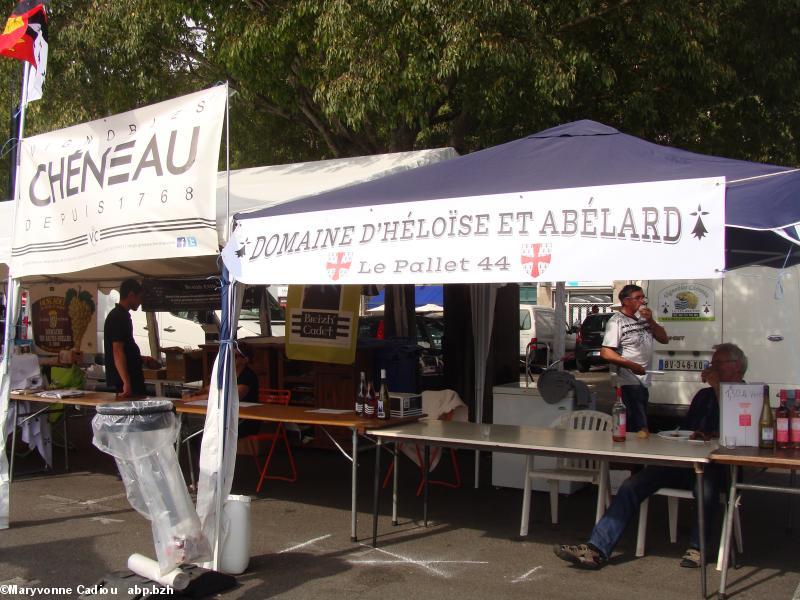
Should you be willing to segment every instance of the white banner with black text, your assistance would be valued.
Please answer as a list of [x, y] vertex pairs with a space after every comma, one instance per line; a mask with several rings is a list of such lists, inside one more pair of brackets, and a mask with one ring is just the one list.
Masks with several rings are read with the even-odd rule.
[[299, 214], [240, 219], [222, 255], [226, 265], [238, 280], [251, 284], [279, 281], [286, 284], [400, 284], [538, 282], [589, 280], [708, 278], [721, 277], [724, 266], [724, 177], [513, 193], [347, 208]]
[[215, 254], [219, 250], [216, 229], [216, 178], [227, 87], [223, 85], [99, 120], [24, 139], [20, 151], [20, 193], [13, 235], [11, 269], [14, 276], [67, 273], [118, 262]]

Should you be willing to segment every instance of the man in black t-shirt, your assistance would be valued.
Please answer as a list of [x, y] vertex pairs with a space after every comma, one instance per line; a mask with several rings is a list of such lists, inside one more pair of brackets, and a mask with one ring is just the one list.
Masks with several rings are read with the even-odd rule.
[[146, 395], [145, 382], [142, 368], [144, 363], [156, 369], [159, 365], [148, 356], [143, 357], [133, 337], [133, 326], [129, 310], [137, 310], [141, 303], [143, 292], [141, 284], [133, 279], [127, 279], [120, 285], [120, 300], [109, 313], [104, 323], [104, 344], [106, 379], [107, 385], [115, 389], [121, 398]]

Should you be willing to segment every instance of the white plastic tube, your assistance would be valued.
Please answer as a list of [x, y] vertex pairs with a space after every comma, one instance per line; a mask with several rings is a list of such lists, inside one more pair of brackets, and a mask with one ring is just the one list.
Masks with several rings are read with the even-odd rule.
[[141, 576], [158, 583], [172, 588], [176, 590], [183, 590], [190, 584], [190, 576], [179, 568], [177, 568], [163, 575], [160, 574], [159, 563], [147, 557], [137, 553], [135, 553], [129, 556], [127, 563], [128, 569]]

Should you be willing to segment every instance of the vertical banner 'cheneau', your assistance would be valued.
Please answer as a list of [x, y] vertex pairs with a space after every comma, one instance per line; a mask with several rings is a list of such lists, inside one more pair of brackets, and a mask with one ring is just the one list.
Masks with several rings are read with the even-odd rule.
[[227, 86], [217, 87], [95, 121], [22, 140], [20, 151], [20, 194], [14, 229], [11, 272], [17, 277], [74, 272], [116, 262], [216, 254], [219, 248], [216, 227], [216, 176]]

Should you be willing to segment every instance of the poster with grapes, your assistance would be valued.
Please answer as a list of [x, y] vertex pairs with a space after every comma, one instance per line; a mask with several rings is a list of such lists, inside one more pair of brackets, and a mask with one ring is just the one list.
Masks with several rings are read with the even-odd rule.
[[97, 341], [96, 286], [89, 285], [60, 284], [56, 285], [39, 285], [31, 287], [31, 318], [35, 351], [42, 354], [73, 350], [88, 353], [97, 353]]

